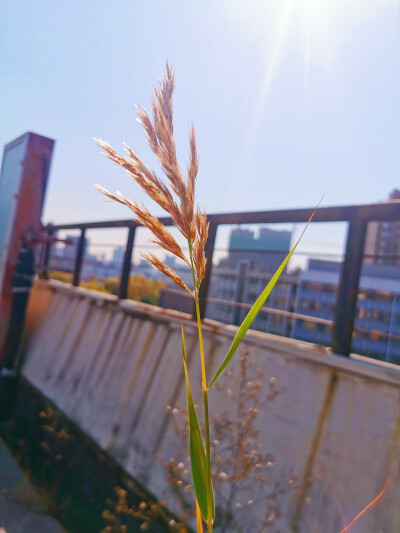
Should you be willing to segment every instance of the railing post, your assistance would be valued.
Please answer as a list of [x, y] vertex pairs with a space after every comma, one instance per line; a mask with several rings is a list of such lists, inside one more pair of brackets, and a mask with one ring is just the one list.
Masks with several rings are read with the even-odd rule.
[[73, 277], [73, 286], [79, 286], [80, 280], [83, 261], [85, 237], [86, 229], [82, 227], [80, 237], [78, 243], [78, 247], [75, 262]]
[[334, 353], [349, 356], [351, 350], [353, 330], [354, 326], [360, 277], [364, 253], [367, 224], [365, 221], [349, 222], [345, 257], [341, 269], [332, 334], [332, 341], [331, 348]]
[[[200, 312], [201, 318], [204, 318], [206, 307], [208, 293], [211, 274], [212, 266], [212, 262], [215, 244], [217, 229], [218, 226], [211, 218], [209, 228], [208, 237], [205, 248], [205, 254], [207, 261], [206, 269], [204, 278], [201, 285], [199, 293], [199, 302]], [[193, 307], [193, 315], [195, 318], [196, 314], [195, 307]]]
[[136, 226], [130, 226], [129, 228], [126, 247], [124, 257], [121, 273], [119, 292], [119, 299], [126, 299], [128, 294], [128, 289], [129, 279], [131, 268], [133, 247], [134, 243], [135, 232]]
[[46, 228], [47, 233], [49, 240], [45, 244], [43, 252], [41, 255], [41, 263], [39, 267], [40, 277], [44, 279], [49, 279], [48, 273], [51, 253], [52, 242], [51, 238], [54, 233], [51, 223]]

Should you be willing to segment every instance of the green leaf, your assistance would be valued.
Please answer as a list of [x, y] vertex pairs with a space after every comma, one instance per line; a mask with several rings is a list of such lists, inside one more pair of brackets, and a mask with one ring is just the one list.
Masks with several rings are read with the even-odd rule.
[[210, 383], [208, 389], [212, 387], [227, 366], [231, 360], [246, 333], [263, 306], [266, 300], [274, 287], [287, 264], [298, 245], [313, 217], [316, 210], [314, 210], [303, 231], [300, 237], [289, 253], [281, 264], [272, 278], [251, 308], [237, 332], [228, 353]]
[[193, 482], [196, 496], [203, 519], [207, 521], [208, 512], [207, 495], [207, 488], [210, 487], [211, 491], [212, 513], [212, 518], [214, 518], [215, 513], [214, 496], [211, 481], [208, 474], [206, 454], [191, 391], [187, 365], [187, 361], [184, 337], [183, 326], [181, 326], [182, 336], [182, 347], [187, 396], [187, 403], [189, 430], [189, 436], [190, 454]]

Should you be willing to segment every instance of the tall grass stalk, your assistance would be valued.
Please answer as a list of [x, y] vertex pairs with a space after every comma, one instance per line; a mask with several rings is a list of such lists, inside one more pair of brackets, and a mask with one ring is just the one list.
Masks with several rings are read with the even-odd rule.
[[191, 390], [186, 354], [184, 334], [182, 327], [182, 351], [186, 385], [190, 453], [193, 482], [196, 498], [196, 515], [198, 532], [202, 532], [202, 519], [207, 525], [207, 532], [212, 533], [215, 509], [211, 472], [209, 413], [208, 392], [226, 368], [239, 346], [242, 339], [261, 309], [297, 246], [299, 241], [293, 247], [271, 280], [253, 305], [236, 334], [231, 347], [208, 386], [207, 380], [199, 302], [199, 292], [206, 268], [206, 259], [204, 250], [207, 239], [209, 226], [206, 215], [195, 204], [195, 188], [198, 169], [198, 159], [193, 125], [189, 135], [189, 159], [187, 167], [187, 177], [184, 179], [178, 163], [174, 138], [172, 97], [175, 86], [174, 74], [167, 62], [162, 81], [154, 89], [154, 96], [152, 100], [152, 118], [143, 107], [137, 107], [138, 120], [145, 130], [148, 143], [161, 165], [167, 180], [167, 184], [151, 171], [128, 145], [124, 145], [125, 156], [121, 156], [106, 142], [100, 139], [96, 139], [107, 157], [124, 168], [130, 177], [165, 211], [171, 216], [175, 225], [188, 243], [189, 256], [185, 256], [182, 249], [167, 228], [147, 209], [119, 192], [114, 195], [97, 184], [98, 190], [111, 199], [130, 208], [133, 212], [137, 221], [150, 230], [152, 234], [152, 242], [185, 262], [192, 272], [193, 287], [189, 288], [174, 270], [166, 265], [151, 253], [142, 254], [147, 261], [176, 284], [190, 293], [194, 300], [197, 319], [204, 415], [204, 438], [201, 432]]

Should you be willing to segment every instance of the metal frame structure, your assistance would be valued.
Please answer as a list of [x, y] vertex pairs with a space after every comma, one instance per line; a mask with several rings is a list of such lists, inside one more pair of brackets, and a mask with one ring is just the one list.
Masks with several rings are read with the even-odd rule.
[[[367, 226], [369, 222], [400, 222], [400, 200], [383, 203], [319, 208], [314, 214], [313, 223], [334, 222], [343, 222], [348, 223], [347, 239], [345, 256], [341, 269], [332, 334], [331, 348], [334, 353], [346, 356], [350, 355], [361, 270], [364, 254]], [[207, 215], [210, 223], [209, 236], [205, 251], [207, 259], [207, 266], [199, 297], [201, 313], [204, 317], [212, 266], [212, 261], [218, 227], [223, 225], [246, 224], [307, 223], [315, 209], [306, 209], [216, 214]], [[54, 225], [47, 225], [47, 231], [51, 235], [60, 230], [80, 230], [80, 234], [73, 275], [73, 285], [78, 286], [83, 262], [85, 230], [107, 228], [128, 228], [128, 235], [121, 272], [119, 298], [126, 299], [136, 230], [141, 224], [128, 219], [123, 220]], [[52, 243], [48, 242], [42, 256], [41, 270], [46, 275], [48, 270]], [[168, 226], [173, 225], [171, 217], [160, 218], [162, 223]]]
[[27, 132], [9, 143], [4, 147], [4, 151], [0, 176], [0, 195], [2, 201], [0, 207], [8, 216], [0, 222], [5, 233], [5, 239], [0, 245], [0, 364], [3, 357], [13, 302], [13, 278], [23, 238], [30, 228], [36, 236], [41, 234], [41, 218], [55, 140], [31, 132]]

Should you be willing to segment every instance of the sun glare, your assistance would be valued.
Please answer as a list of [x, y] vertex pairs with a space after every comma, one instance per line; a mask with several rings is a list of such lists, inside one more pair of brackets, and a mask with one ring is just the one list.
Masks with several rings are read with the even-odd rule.
[[316, 66], [334, 75], [339, 55], [359, 26], [374, 19], [383, 9], [399, 7], [399, 0], [282, 0], [278, 2], [263, 2], [248, 0], [246, 4], [232, 0], [222, 0], [226, 12], [232, 23], [240, 25], [240, 31], [247, 32], [253, 43], [258, 49], [264, 68], [258, 96], [254, 102], [243, 152], [243, 165], [244, 169], [249, 160], [263, 122], [269, 96], [285, 60], [289, 58], [301, 65], [303, 72], [303, 85], [305, 93], [309, 84], [312, 68]]

